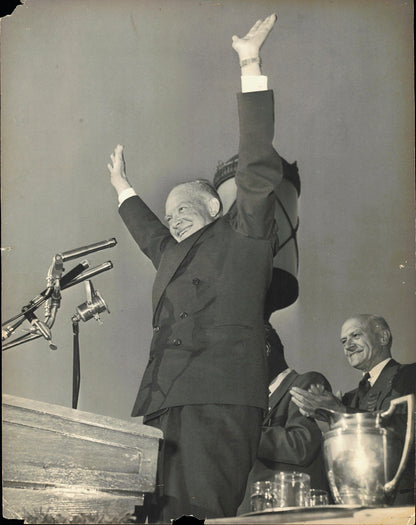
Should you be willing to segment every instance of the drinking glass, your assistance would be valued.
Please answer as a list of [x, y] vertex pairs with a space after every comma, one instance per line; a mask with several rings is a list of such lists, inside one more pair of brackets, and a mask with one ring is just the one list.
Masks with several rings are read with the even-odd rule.
[[278, 507], [281, 500], [280, 488], [277, 483], [269, 480], [264, 481], [258, 481], [252, 484], [250, 496], [250, 508], [251, 512], [257, 512]]
[[292, 507], [309, 506], [310, 481], [310, 477], [308, 474], [294, 471], [293, 472], [283, 471], [275, 474], [274, 481], [278, 488], [277, 493], [281, 496], [277, 506], [282, 507]]
[[310, 506], [327, 505], [329, 504], [328, 494], [327, 491], [320, 489], [311, 489], [310, 492]]

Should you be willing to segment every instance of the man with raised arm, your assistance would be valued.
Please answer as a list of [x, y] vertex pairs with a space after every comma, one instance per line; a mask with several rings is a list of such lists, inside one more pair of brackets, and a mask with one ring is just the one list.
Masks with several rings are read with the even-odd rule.
[[235, 213], [222, 215], [220, 199], [211, 185], [205, 180], [185, 182], [174, 187], [167, 197], [165, 215], [166, 227], [135, 193], [126, 177], [122, 146], [117, 146], [108, 166], [112, 183], [118, 194], [120, 215], [140, 248], [151, 260], [157, 271], [153, 289], [153, 337], [148, 361], [131, 416], [144, 415], [144, 423], [162, 429], [164, 436], [158, 459], [157, 489], [149, 514], [149, 521], [169, 521], [186, 514], [202, 518], [234, 516], [243, 497], [248, 474], [255, 458], [261, 430], [263, 410], [267, 408], [267, 371], [265, 355], [264, 307], [266, 292], [270, 283], [276, 244], [275, 203], [274, 192], [282, 177], [282, 161], [272, 145], [274, 130], [273, 92], [267, 89], [267, 78], [261, 74], [259, 50], [275, 24], [276, 15], [272, 14], [264, 20], [258, 20], [244, 38], [233, 36], [232, 45], [240, 60], [242, 91], [238, 96], [240, 138], [238, 171], [236, 177], [238, 189]]

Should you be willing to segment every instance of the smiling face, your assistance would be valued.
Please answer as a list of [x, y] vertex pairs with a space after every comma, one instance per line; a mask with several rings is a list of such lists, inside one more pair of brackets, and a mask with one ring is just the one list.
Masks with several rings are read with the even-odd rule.
[[341, 340], [347, 360], [352, 367], [364, 371], [369, 371], [377, 364], [390, 356], [390, 352], [388, 344], [389, 340], [389, 335], [386, 330], [381, 329], [369, 320], [358, 317], [349, 319], [343, 324], [341, 331]]
[[181, 242], [188, 237], [216, 219], [218, 215], [220, 206], [218, 201], [206, 192], [196, 189], [190, 184], [185, 183], [173, 188], [168, 197], [166, 203], [166, 219], [171, 234], [177, 242]]

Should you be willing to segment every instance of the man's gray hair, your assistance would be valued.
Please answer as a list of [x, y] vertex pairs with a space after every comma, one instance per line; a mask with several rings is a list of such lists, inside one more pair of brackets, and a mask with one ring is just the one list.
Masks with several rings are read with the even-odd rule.
[[387, 344], [382, 345], [389, 350], [391, 349], [393, 337], [389, 326], [385, 319], [381, 316], [376, 314], [357, 314], [359, 315], [352, 316], [352, 318], [360, 320], [365, 327], [370, 327], [373, 333], [378, 334], [383, 331], [387, 331], [389, 335], [389, 339]]
[[218, 200], [220, 204], [219, 215], [222, 211], [222, 202], [220, 197], [218, 193], [212, 183], [207, 179], [197, 179], [192, 181], [183, 182], [175, 186], [174, 189], [179, 188], [184, 188], [188, 189], [192, 192], [199, 195], [205, 194], [209, 199], [214, 198]]

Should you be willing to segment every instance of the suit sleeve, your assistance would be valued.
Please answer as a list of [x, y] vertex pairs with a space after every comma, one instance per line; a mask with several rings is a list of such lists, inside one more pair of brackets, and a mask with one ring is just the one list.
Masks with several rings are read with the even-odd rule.
[[132, 236], [144, 254], [148, 256], [157, 270], [161, 256], [166, 245], [171, 239], [169, 230], [138, 196], [132, 196], [124, 201], [119, 208], [120, 215]]
[[272, 145], [274, 134], [274, 105], [273, 92], [269, 90], [260, 92], [240, 93], [238, 97], [240, 135], [238, 168], [236, 173], [237, 195], [236, 202], [235, 229], [247, 236], [260, 239], [271, 239], [275, 233], [275, 200], [274, 193], [283, 178], [283, 169], [282, 160]]
[[[313, 419], [303, 416], [292, 400], [288, 391], [280, 402], [286, 404], [284, 410], [276, 410], [276, 414], [271, 420], [271, 426], [263, 427], [257, 456], [264, 460], [290, 464], [306, 467], [315, 459], [321, 448], [321, 432], [317, 424]], [[313, 372], [300, 376], [294, 384], [306, 390], [312, 384], [323, 384], [326, 390], [332, 390], [329, 384], [322, 374]]]

